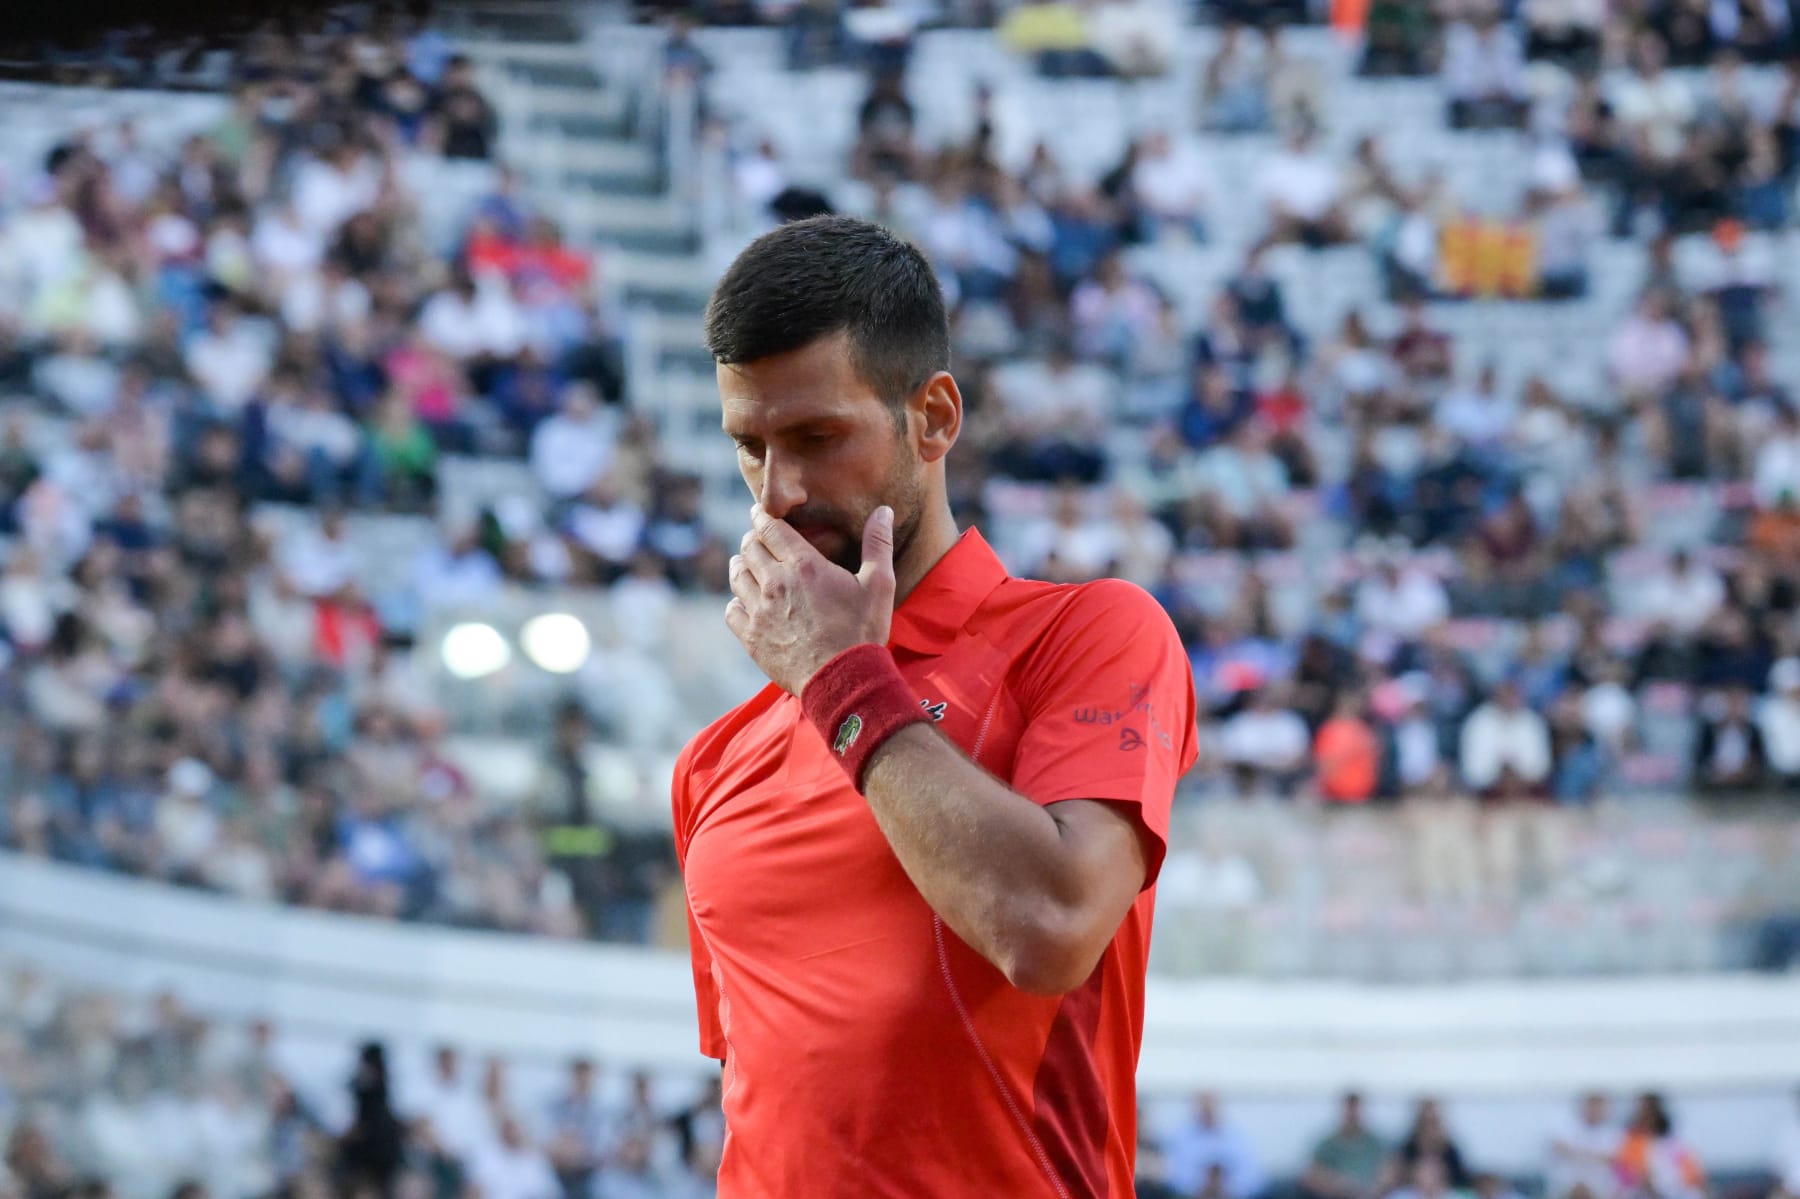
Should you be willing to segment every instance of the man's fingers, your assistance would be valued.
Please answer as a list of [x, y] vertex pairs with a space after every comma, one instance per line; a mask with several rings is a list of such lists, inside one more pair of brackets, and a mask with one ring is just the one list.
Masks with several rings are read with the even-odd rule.
[[760, 588], [765, 586], [778, 567], [777, 559], [759, 539], [751, 536], [739, 556], [750, 574], [754, 577]]
[[760, 596], [760, 585], [745, 562], [743, 555], [735, 555], [731, 560], [729, 571], [729, 586], [735, 598], [748, 610], [748, 605]]
[[727, 603], [725, 611], [725, 618], [728, 626], [739, 639], [743, 640], [750, 621], [749, 613], [742, 600], [735, 596]]
[[759, 504], [753, 506], [751, 512], [752, 527], [758, 538], [776, 560], [783, 561], [800, 558], [811, 552], [816, 552], [811, 545], [784, 521], [770, 517]]
[[883, 505], [875, 510], [867, 521], [863, 532], [862, 561], [857, 577], [873, 598], [891, 603], [895, 586], [895, 579], [893, 567], [894, 515], [890, 507]]

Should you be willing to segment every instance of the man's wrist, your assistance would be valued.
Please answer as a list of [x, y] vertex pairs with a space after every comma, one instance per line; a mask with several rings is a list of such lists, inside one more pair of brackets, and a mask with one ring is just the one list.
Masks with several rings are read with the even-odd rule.
[[856, 645], [836, 655], [813, 673], [800, 692], [801, 708], [860, 793], [869, 761], [885, 742], [902, 729], [927, 718], [886, 647], [872, 642]]

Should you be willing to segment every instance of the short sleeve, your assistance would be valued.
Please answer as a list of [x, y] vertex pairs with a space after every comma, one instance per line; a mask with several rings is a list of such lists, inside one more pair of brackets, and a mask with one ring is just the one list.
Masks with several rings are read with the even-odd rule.
[[1107, 800], [1128, 807], [1146, 840], [1146, 888], [1155, 882], [1167, 845], [1170, 814], [1176, 784], [1197, 759], [1196, 707], [1191, 666], [1171, 621], [1157, 602], [1139, 587], [1116, 579], [1084, 585], [1015, 671], [1013, 685], [1025, 726], [1014, 760], [1012, 789], [1043, 805], [1071, 799]]
[[690, 949], [696, 1001], [700, 1051], [704, 1056], [723, 1062], [727, 1056], [726, 1040], [719, 1015], [719, 992], [713, 973], [712, 959], [689, 906], [687, 914]]
[[[711, 956], [694, 916], [691, 902], [683, 889], [699, 1031], [699, 1047], [703, 1055], [723, 1062], [727, 1056], [726, 1041], [719, 1013], [720, 997]], [[672, 821], [678, 864], [684, 873], [690, 812], [688, 799], [691, 744], [678, 758], [674, 769], [671, 790]]]

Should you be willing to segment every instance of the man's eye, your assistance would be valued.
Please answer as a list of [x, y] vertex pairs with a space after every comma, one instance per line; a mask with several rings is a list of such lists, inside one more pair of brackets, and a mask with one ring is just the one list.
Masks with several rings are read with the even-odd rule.
[[753, 459], [760, 457], [760, 447], [748, 442], [739, 441], [737, 444], [737, 449], [740, 455]]

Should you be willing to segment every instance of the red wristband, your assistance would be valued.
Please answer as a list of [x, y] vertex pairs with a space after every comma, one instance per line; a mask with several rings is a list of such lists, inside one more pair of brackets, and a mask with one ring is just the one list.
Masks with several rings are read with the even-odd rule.
[[803, 688], [800, 698], [804, 712], [860, 792], [867, 762], [881, 745], [897, 731], [927, 717], [885, 646], [866, 642], [839, 653], [817, 670]]

